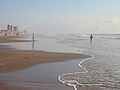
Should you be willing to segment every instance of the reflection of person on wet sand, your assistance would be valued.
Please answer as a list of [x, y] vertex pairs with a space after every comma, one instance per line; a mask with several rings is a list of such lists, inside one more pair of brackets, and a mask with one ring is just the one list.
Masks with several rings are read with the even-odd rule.
[[32, 50], [34, 50], [34, 45], [35, 43], [34, 42], [36, 41], [32, 41]]
[[93, 35], [91, 34], [90, 39], [92, 42], [93, 36]]

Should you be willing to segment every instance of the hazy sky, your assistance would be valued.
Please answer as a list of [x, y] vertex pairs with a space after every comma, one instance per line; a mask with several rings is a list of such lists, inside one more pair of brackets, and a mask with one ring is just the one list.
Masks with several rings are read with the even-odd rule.
[[0, 0], [0, 26], [1, 28], [5, 28], [7, 24], [11, 24], [18, 25], [20, 29], [34, 32], [45, 33], [120, 33], [120, 0]]

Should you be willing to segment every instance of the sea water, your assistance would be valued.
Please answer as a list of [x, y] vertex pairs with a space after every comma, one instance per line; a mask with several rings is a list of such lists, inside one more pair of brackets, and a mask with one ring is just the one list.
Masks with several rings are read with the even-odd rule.
[[[89, 38], [90, 35], [70, 34], [58, 34], [56, 35], [36, 35], [36, 40], [33, 45], [33, 43], [31, 42], [17, 43], [10, 43], [6, 45], [8, 45], [13, 48], [13, 47], [18, 49], [27, 50], [40, 50], [56, 52], [63, 52], [82, 53], [80, 52], [87, 54], [92, 55], [95, 57], [85, 61], [79, 65], [79, 63], [84, 60], [75, 60], [63, 62], [59, 62], [43, 64], [38, 65], [24, 70], [13, 72], [6, 73], [2, 73], [1, 72], [0, 77], [4, 77], [0, 80], [3, 82], [6, 82], [13, 85], [20, 86], [28, 87], [34, 90], [59, 90], [72, 90], [73, 88], [70, 88], [60, 83], [60, 82], [64, 83], [64, 84], [74, 86], [74, 87], [74, 89], [77, 84], [84, 85], [100, 85], [100, 88], [101, 86], [103, 90], [119, 90], [120, 88], [120, 35], [118, 34], [96, 34], [92, 35], [94, 36], [92, 43]], [[86, 68], [87, 72], [84, 72]], [[59, 83], [58, 79], [58, 77], [60, 81]], [[31, 37], [27, 38], [30, 39]]]
[[78, 36], [73, 35], [72, 37], [68, 38], [68, 37], [65, 39], [61, 41], [58, 42], [60, 43], [71, 47], [75, 47], [79, 49], [77, 50], [81, 50], [82, 47], [82, 52], [88, 53], [94, 55], [94, 58], [91, 59], [87, 61], [83, 62], [83, 64], [79, 66], [85, 67], [84, 68], [88, 71], [86, 72], [82, 72], [76, 73], [76, 72], [69, 74], [63, 74], [59, 76], [61, 82], [66, 83], [64, 84], [73, 85], [76, 89], [75, 85], [76, 87], [79, 83], [79, 85], [86, 86], [86, 85], [89, 86], [93, 85], [94, 86], [98, 85], [98, 86], [103, 89], [100, 90], [120, 90], [120, 35], [118, 34], [95, 34], [92, 42], [91, 40], [90, 42], [89, 37], [91, 35], [84, 35], [78, 38]]

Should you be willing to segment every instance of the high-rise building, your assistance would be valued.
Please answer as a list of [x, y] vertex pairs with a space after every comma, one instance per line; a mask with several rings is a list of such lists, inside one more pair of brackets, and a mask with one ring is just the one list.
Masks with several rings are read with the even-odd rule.
[[7, 31], [12, 32], [13, 28], [13, 26], [8, 24], [7, 29]]
[[13, 30], [11, 31], [15, 32], [18, 32], [18, 27], [17, 26], [13, 26]]
[[15, 26], [8, 24], [7, 28], [7, 32], [11, 32], [9, 33], [13, 32], [12, 33], [18, 32], [18, 28], [19, 27]]

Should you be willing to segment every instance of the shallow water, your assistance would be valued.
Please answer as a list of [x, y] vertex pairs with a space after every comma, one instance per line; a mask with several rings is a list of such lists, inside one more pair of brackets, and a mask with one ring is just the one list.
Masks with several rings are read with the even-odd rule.
[[[54, 52], [76, 52], [77, 49], [73, 47], [68, 47], [68, 46], [57, 43], [57, 38], [55, 37], [48, 37], [48, 35], [45, 36], [41, 35], [36, 35], [35, 40], [35, 42], [23, 42], [9, 43], [3, 43], [3, 45], [9, 45], [9, 47], [18, 49], [23, 50], [40, 50]], [[32, 40], [31, 37], [26, 37], [28, 38], [16, 38], [16, 39], [31, 40]]]
[[9, 84], [18, 86], [32, 88], [32, 90], [38, 90], [36, 89], [44, 90], [49, 87], [49, 90], [56, 90], [56, 88], [59, 88], [59, 90], [65, 89], [66, 90], [73, 90], [73, 89], [66, 86], [67, 85], [62, 85], [59, 81], [58, 83], [58, 79], [57, 79], [59, 74], [65, 73], [67, 72], [71, 72], [71, 73], [75, 71], [75, 72], [82, 71], [82, 69], [80, 69], [78, 63], [82, 60], [70, 60], [72, 61], [58, 62], [50, 63], [46, 64], [42, 64], [35, 66], [32, 67], [24, 70], [14, 72], [4, 73], [0, 73], [0, 80], [1, 82], [5, 82]]
[[73, 85], [82, 84], [83, 86], [87, 85], [88, 86], [94, 85], [98, 85], [98, 86], [103, 88], [99, 90], [120, 90], [120, 56], [120, 38], [119, 40], [120, 35], [94, 35], [94, 37], [93, 42], [90, 42], [88, 36], [82, 37], [81, 37], [78, 39], [69, 37], [71, 38], [67, 39], [69, 38], [65, 38], [64, 40], [58, 42], [60, 43], [68, 46], [75, 47], [79, 49], [83, 48], [82, 52], [88, 53], [94, 55], [94, 58], [84, 62], [84, 63], [81, 65], [89, 71], [86, 73], [79, 73], [65, 74], [61, 75], [61, 80], [64, 82], [71, 83], [72, 80]]

